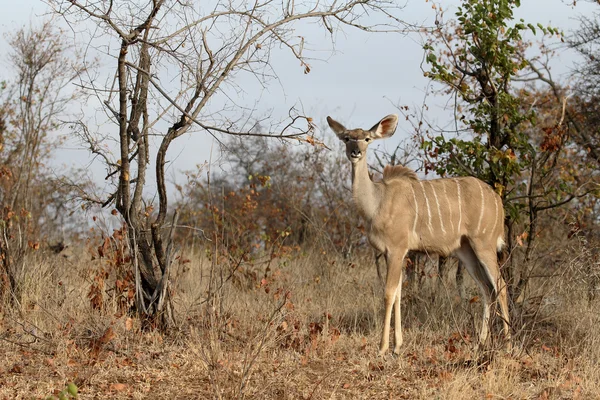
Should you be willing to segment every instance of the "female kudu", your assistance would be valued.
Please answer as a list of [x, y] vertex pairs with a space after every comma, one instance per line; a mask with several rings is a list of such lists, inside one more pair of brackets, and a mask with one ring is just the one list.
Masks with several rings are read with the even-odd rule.
[[353, 198], [359, 212], [366, 222], [368, 239], [372, 246], [385, 255], [388, 268], [385, 289], [385, 319], [379, 354], [384, 355], [388, 348], [392, 309], [395, 303], [395, 354], [399, 352], [402, 342], [400, 302], [403, 260], [409, 250], [445, 255], [455, 254], [462, 261], [483, 295], [483, 320], [479, 338], [479, 343], [484, 344], [487, 338], [491, 303], [498, 298], [503, 319], [505, 337], [509, 336], [509, 320], [506, 287], [499, 270], [496, 253], [504, 246], [504, 212], [501, 199], [487, 184], [473, 177], [440, 179], [425, 181], [419, 180], [415, 172], [403, 166], [385, 166], [382, 182], [373, 182], [369, 177], [366, 153], [368, 145], [372, 140], [390, 137], [394, 134], [398, 120], [397, 115], [388, 115], [369, 130], [357, 129], [349, 130], [331, 118], [327, 118], [329, 126], [346, 145], [346, 154], [352, 164], [352, 184]]

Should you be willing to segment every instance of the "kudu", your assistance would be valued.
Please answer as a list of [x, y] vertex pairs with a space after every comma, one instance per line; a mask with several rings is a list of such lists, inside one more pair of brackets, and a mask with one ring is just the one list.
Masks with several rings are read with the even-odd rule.
[[368, 174], [367, 147], [372, 140], [391, 137], [395, 132], [398, 121], [397, 115], [388, 115], [369, 130], [357, 129], [349, 130], [328, 116], [328, 125], [346, 145], [346, 154], [352, 165], [352, 189], [355, 205], [366, 223], [369, 242], [375, 249], [384, 254], [387, 265], [387, 272], [385, 288], [385, 316], [379, 354], [384, 355], [388, 349], [392, 309], [395, 303], [395, 344], [394, 353], [398, 353], [403, 341], [401, 329], [401, 313], [400, 308], [403, 260], [409, 250], [446, 255], [454, 254], [461, 260], [480, 289], [483, 299], [483, 318], [479, 341], [483, 345], [487, 340], [491, 303], [498, 298], [503, 319], [505, 337], [509, 338], [509, 319], [506, 287], [499, 270], [497, 254], [504, 244], [504, 212], [501, 199], [487, 184], [473, 177], [450, 178], [420, 181], [415, 172], [403, 166], [385, 166], [383, 173], [383, 181], [373, 182]]

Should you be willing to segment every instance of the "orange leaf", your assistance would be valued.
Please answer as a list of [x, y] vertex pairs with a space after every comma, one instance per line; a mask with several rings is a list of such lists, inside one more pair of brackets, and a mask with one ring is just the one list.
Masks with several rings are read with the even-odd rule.
[[553, 350], [549, 347], [543, 344], [542, 343], [541, 349], [544, 351], [549, 352]]
[[119, 392], [123, 391], [127, 389], [127, 385], [122, 383], [114, 383], [109, 386], [109, 389], [110, 391]]
[[14, 364], [12, 368], [8, 371], [11, 373], [16, 374], [21, 374], [23, 371], [23, 366], [19, 364]]
[[109, 327], [104, 333], [100, 339], [98, 339], [99, 343], [104, 344], [106, 344], [110, 342], [116, 335], [112, 327]]
[[383, 371], [384, 369], [384, 365], [381, 363], [374, 364], [370, 363], [369, 364], [369, 369], [372, 371]]

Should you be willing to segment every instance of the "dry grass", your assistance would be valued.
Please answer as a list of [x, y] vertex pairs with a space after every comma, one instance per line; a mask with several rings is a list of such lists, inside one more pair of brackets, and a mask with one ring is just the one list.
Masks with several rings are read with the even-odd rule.
[[480, 302], [460, 301], [451, 282], [440, 286], [435, 276], [424, 275], [416, 291], [405, 284], [403, 310], [405, 344], [401, 356], [376, 357], [379, 337], [382, 284], [377, 279], [372, 258], [349, 261], [318, 252], [303, 254], [271, 264], [268, 270], [265, 265], [246, 266], [217, 292], [213, 302], [205, 302], [210, 262], [203, 257], [193, 257], [191, 263], [176, 267], [174, 289], [179, 326], [166, 336], [141, 330], [139, 322], [119, 313], [109, 296], [103, 311], [93, 310], [87, 296], [94, 270], [99, 264], [83, 252], [78, 256], [41, 256], [29, 264], [20, 303], [2, 314], [0, 357], [0, 399], [44, 398], [74, 381], [79, 387], [81, 398], [159, 398], [354, 399], [482, 399], [535, 399], [600, 398], [600, 332], [597, 328], [600, 316], [585, 299], [585, 290], [566, 284], [568, 276], [550, 286], [553, 294], [539, 302], [536, 317], [528, 317], [526, 329], [516, 330], [514, 351], [475, 352], [470, 339], [479, 323]]

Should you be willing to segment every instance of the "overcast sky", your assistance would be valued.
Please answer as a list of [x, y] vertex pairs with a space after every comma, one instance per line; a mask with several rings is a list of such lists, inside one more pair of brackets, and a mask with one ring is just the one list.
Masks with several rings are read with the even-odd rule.
[[[283, 85], [273, 84], [261, 93], [248, 92], [242, 100], [252, 105], [258, 100], [259, 108], [263, 113], [272, 108], [275, 115], [281, 115], [294, 105], [300, 105], [321, 126], [326, 116], [330, 114], [348, 127], [370, 127], [385, 115], [397, 112], [396, 105], [415, 105], [421, 103], [428, 80], [424, 78], [420, 66], [423, 55], [420, 36], [414, 34], [403, 37], [391, 34], [368, 34], [352, 29], [345, 29], [344, 33], [338, 33], [335, 44], [336, 54], [323, 53], [323, 61], [311, 61], [311, 72], [305, 75], [297, 60], [287, 57], [274, 60]], [[581, 2], [575, 7], [570, 6], [568, 0], [523, 0], [516, 17], [535, 23], [550, 24], [567, 32], [577, 26], [576, 16], [596, 9], [598, 5]], [[213, 141], [204, 133], [200, 132], [180, 139], [169, 153], [176, 171], [186, 170], [208, 159]], [[7, 52], [5, 35], [22, 26], [44, 19], [47, 8], [41, 0], [19, 0], [11, 3], [10, 12], [0, 13], [0, 30], [5, 34], [0, 45], [0, 51]], [[431, 24], [435, 15], [430, 3], [423, 0], [411, 0], [403, 15], [407, 21]], [[84, 166], [90, 165], [89, 156], [86, 151], [75, 149], [74, 143], [69, 143], [58, 155], [57, 164]], [[554, 73], [558, 75], [567, 73], [573, 62], [572, 55], [563, 56], [554, 62]], [[453, 15], [452, 9], [460, 2], [455, 0], [441, 2], [446, 10], [446, 21]], [[104, 169], [99, 165], [91, 165], [98, 182], [103, 181]], [[410, 127], [401, 121], [396, 136], [400, 138], [410, 131]], [[451, 110], [432, 110], [432, 115], [441, 118], [451, 115]], [[0, 63], [0, 77], [6, 76], [6, 61]], [[320, 135], [332, 135], [329, 131]]]

